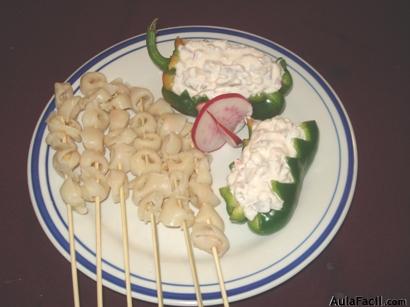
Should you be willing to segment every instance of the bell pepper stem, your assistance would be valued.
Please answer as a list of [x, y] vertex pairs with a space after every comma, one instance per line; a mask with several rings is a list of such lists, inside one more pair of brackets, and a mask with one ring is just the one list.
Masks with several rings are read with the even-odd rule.
[[158, 47], [156, 41], [156, 27], [158, 19], [159, 18], [155, 18], [149, 26], [147, 30], [146, 41], [148, 52], [149, 55], [151, 59], [162, 71], [166, 71], [168, 69], [169, 61], [170, 63], [170, 58], [165, 57], [159, 52]]

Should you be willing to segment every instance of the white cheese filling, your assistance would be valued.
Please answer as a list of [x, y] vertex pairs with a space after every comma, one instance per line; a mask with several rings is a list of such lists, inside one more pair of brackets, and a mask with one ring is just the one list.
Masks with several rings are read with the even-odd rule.
[[303, 130], [287, 119], [280, 117], [270, 119], [259, 122], [252, 128], [252, 135], [249, 143], [244, 149], [241, 157], [234, 161], [234, 166], [227, 180], [231, 191], [239, 203], [244, 208], [244, 213], [248, 220], [253, 220], [258, 213], [268, 213], [271, 209], [278, 210], [282, 210], [283, 202], [277, 194], [272, 191], [271, 182], [273, 180], [285, 183], [290, 183], [294, 181], [288, 165], [286, 162], [286, 157], [296, 157], [296, 152], [292, 140], [295, 138], [304, 138]]
[[185, 44], [178, 47], [179, 59], [176, 65], [176, 73], [172, 89], [175, 93], [180, 94], [186, 89], [191, 97], [205, 95], [210, 99], [221, 94], [228, 93], [238, 93], [248, 98], [252, 95], [264, 92], [270, 93], [281, 89], [281, 79], [284, 72], [282, 67], [278, 64], [272, 61], [271, 57], [258, 50], [244, 45], [236, 44], [223, 40], [189, 40]]

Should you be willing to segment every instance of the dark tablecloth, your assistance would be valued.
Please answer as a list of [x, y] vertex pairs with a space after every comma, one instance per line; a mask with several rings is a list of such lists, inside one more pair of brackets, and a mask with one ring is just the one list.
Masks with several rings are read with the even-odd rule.
[[[1, 104], [1, 190], [3, 197], [0, 219], [0, 230], [3, 242], [0, 254], [0, 306], [36, 306], [41, 307], [72, 306], [70, 267], [43, 232], [32, 208], [27, 185], [27, 156], [31, 137], [40, 114], [51, 95], [54, 82], [64, 80], [83, 63], [102, 50], [122, 40], [143, 32], [154, 17], [159, 17], [163, 27], [187, 25], [211, 25], [228, 27], [250, 32], [265, 37], [286, 47], [307, 61], [329, 82], [341, 99], [350, 117], [357, 139], [359, 166], [357, 186], [351, 208], [343, 225], [331, 243], [311, 264], [285, 283], [260, 295], [231, 304], [237, 306], [327, 306], [332, 296], [360, 296], [369, 297], [378, 295], [395, 298], [408, 297], [410, 293], [410, 263], [409, 130], [409, 92], [410, 18], [409, 1], [225, 1], [138, 1], [134, 0], [106, 1], [59, 1], [44, 0], [3, 2], [1, 12], [1, 78], [2, 98]], [[79, 272], [82, 306], [95, 306], [95, 282]], [[104, 288], [104, 306], [125, 306], [124, 296]], [[153, 306], [148, 303], [135, 300], [133, 306]]]

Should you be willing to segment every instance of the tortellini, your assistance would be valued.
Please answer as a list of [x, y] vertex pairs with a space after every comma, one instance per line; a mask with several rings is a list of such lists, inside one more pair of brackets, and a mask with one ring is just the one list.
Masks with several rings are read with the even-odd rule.
[[164, 136], [167, 135], [172, 132], [179, 134], [182, 132], [187, 122], [187, 118], [184, 116], [180, 114], [176, 113], [166, 113], [168, 114], [164, 114], [159, 118], [158, 125], [158, 132], [160, 136]]
[[125, 110], [119, 109], [115, 109], [115, 108], [110, 111], [109, 116], [109, 128], [112, 132], [113, 131], [126, 128], [128, 126], [129, 118], [129, 113]]
[[166, 135], [163, 139], [161, 150], [164, 155], [172, 155], [176, 154], [180, 152], [182, 148], [182, 138], [173, 132], [169, 133], [171, 134]]
[[104, 153], [105, 150], [104, 145], [104, 136], [101, 130], [98, 129], [93, 127], [85, 127], [81, 133], [82, 142], [85, 149], [87, 149], [102, 153]]
[[128, 184], [128, 178], [126, 174], [126, 173], [121, 170], [117, 170], [113, 169], [109, 172], [107, 179], [107, 182], [111, 189], [111, 196], [114, 203], [119, 203], [121, 200], [121, 193], [123, 193], [124, 200], [128, 198], [129, 193]]
[[56, 132], [50, 132], [46, 137], [46, 143], [51, 146], [54, 150], [58, 151], [59, 150], [70, 149], [76, 148], [76, 146], [72, 138], [68, 136], [63, 132], [59, 131], [54, 131]]
[[134, 117], [130, 119], [130, 127], [133, 128], [137, 135], [143, 135], [146, 133], [151, 133], [156, 132], [157, 124], [156, 120], [155, 120], [154, 116], [147, 112], [139, 112], [141, 113], [137, 113]]
[[107, 80], [104, 74], [97, 72], [87, 72], [87, 73], [83, 75], [80, 79], [80, 89], [83, 94], [87, 96], [90, 95], [102, 87], [107, 83]]
[[153, 150], [149, 149], [141, 149], [136, 152], [131, 158], [130, 165], [131, 171], [135, 176], [139, 176], [146, 173], [153, 172], [159, 172], [161, 169], [161, 159], [157, 152]]
[[73, 90], [71, 84], [64, 82], [62, 83], [58, 82], [54, 84], [54, 89], [56, 105], [57, 109], [59, 109], [63, 102], [72, 97], [73, 97]]
[[132, 145], [122, 144], [124, 143], [120, 143], [113, 145], [110, 149], [110, 157], [109, 168], [112, 169], [117, 169], [120, 167], [126, 173], [130, 171], [131, 167], [131, 163], [130, 162], [132, 157], [136, 150], [135, 149]]
[[69, 98], [68, 98], [61, 102], [60, 106], [57, 112], [57, 114], [63, 117], [66, 122], [72, 119], [76, 119], [82, 108], [81, 103], [80, 104], [81, 98], [78, 96], [74, 96]]
[[147, 110], [152, 105], [154, 101], [154, 97], [152, 93], [148, 89], [139, 87], [133, 87], [132, 86], [130, 95], [132, 108], [133, 108], [135, 112], [143, 112]]
[[160, 137], [160, 136], [155, 133], [147, 133], [141, 136], [137, 136], [134, 141], [134, 146], [137, 150], [144, 149], [151, 149], [155, 151], [159, 150], [161, 146], [162, 141]]
[[60, 194], [63, 200], [67, 205], [71, 206], [74, 210], [80, 214], [86, 214], [88, 211], [84, 200], [82, 194], [82, 190], [79, 183], [72, 177], [67, 177], [62, 185], [60, 189]]
[[192, 204], [198, 208], [199, 208], [205, 203], [210, 205], [215, 206], [219, 205], [220, 201], [213, 191], [211, 186], [208, 184], [199, 183], [191, 181], [190, 181], [189, 185], [189, 189], [191, 196], [191, 200]]
[[103, 131], [107, 129], [109, 125], [109, 114], [100, 108], [96, 106], [89, 104], [91, 105], [87, 105], [83, 114], [82, 119], [83, 126], [84, 128], [89, 127], [91, 127], [99, 129]]
[[160, 222], [164, 224], [165, 226], [170, 227], [182, 227], [184, 220], [188, 227], [192, 226], [194, 222], [194, 214], [192, 210], [187, 206], [182, 205], [175, 197], [170, 197], [165, 200], [162, 207], [159, 217]]
[[73, 119], [66, 121], [63, 116], [60, 115], [56, 112], [51, 114], [47, 120], [48, 128], [51, 133], [54, 132], [59, 132], [63, 133], [77, 142], [81, 142], [81, 126], [78, 122]]
[[161, 193], [153, 192], [146, 196], [138, 202], [138, 216], [140, 220], [146, 223], [150, 222], [151, 220], [151, 215], [154, 214], [154, 217], [157, 224], [159, 221], [159, 217], [161, 213], [162, 207], [164, 201], [164, 197]]
[[104, 140], [105, 145], [109, 147], [113, 146], [115, 144], [132, 144], [137, 136], [133, 129], [126, 127], [126, 128], [114, 130], [105, 135]]
[[138, 177], [132, 182], [133, 195], [132, 197], [135, 204], [138, 205], [139, 201], [149, 194], [152, 193], [158, 193], [166, 197], [170, 196], [172, 192], [171, 183], [168, 175], [164, 173], [157, 173], [151, 172], [153, 173], [148, 173]]
[[63, 177], [70, 176], [72, 175], [74, 170], [80, 163], [80, 158], [81, 158], [80, 154], [77, 150], [76, 148], [70, 148], [66, 149], [60, 150], [56, 152], [55, 153], [53, 157], [53, 166], [56, 171], [59, 175]]
[[81, 169], [93, 168], [97, 170], [103, 174], [106, 174], [108, 170], [108, 162], [102, 153], [94, 150], [88, 149], [82, 153], [80, 161], [80, 165]]
[[215, 226], [211, 224], [205, 223], [195, 223], [192, 227], [191, 237], [193, 245], [197, 248], [212, 254], [212, 248], [215, 247], [217, 251], [219, 257], [223, 256], [229, 248], [229, 242], [222, 230]]

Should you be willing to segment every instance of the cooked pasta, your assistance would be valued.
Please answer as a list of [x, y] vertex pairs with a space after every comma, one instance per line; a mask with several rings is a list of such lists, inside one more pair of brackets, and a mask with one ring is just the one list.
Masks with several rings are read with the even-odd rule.
[[171, 106], [168, 102], [161, 98], [154, 103], [150, 104], [149, 103], [148, 109], [147, 107], [146, 111], [155, 116], [159, 116], [163, 114], [169, 113], [173, 113], [173, 110]]
[[106, 130], [109, 125], [109, 117], [108, 113], [96, 106], [91, 104], [87, 105], [83, 114], [82, 119], [83, 126], [84, 128], [89, 127], [91, 127], [99, 129], [103, 131]]
[[119, 170], [111, 169], [107, 177], [107, 182], [110, 187], [111, 191], [111, 196], [114, 203], [118, 203], [121, 201], [120, 196], [121, 188], [122, 188], [124, 195], [124, 200], [128, 198], [129, 193], [128, 184], [128, 178], [125, 172], [121, 170]]
[[212, 248], [215, 247], [219, 256], [219, 257], [223, 256], [229, 247], [229, 242], [222, 230], [215, 226], [211, 224], [205, 223], [195, 223], [192, 227], [191, 237], [193, 245], [197, 248], [212, 254]]
[[54, 85], [54, 90], [56, 105], [57, 109], [58, 107], [59, 109], [63, 102], [72, 97], [73, 97], [73, 90], [71, 84], [70, 84], [66, 82], [60, 83], [61, 82], [56, 82]]
[[198, 223], [209, 223], [221, 230], [224, 231], [225, 228], [224, 223], [222, 219], [216, 211], [214, 206], [210, 205], [206, 203], [203, 203], [201, 207], [199, 209], [197, 214], [195, 218], [195, 222]]
[[172, 132], [177, 133], [175, 134], [180, 134], [183, 130], [187, 122], [187, 118], [184, 116], [180, 114], [176, 113], [167, 113], [160, 116], [158, 122], [158, 131], [159, 135], [163, 137], [163, 136], [167, 135]]
[[139, 201], [149, 194], [152, 193], [158, 193], [164, 196], [164, 197], [168, 197], [172, 194], [172, 190], [170, 180], [168, 174], [161, 173], [151, 172], [138, 177], [132, 182], [132, 186], [133, 192], [132, 198], [135, 204], [138, 205]]
[[80, 104], [81, 98], [78, 96], [75, 96], [68, 98], [62, 102], [57, 110], [57, 114], [63, 117], [66, 122], [72, 119], [76, 119], [82, 108], [81, 103]]
[[157, 172], [161, 171], [161, 159], [157, 152], [151, 149], [141, 149], [136, 152], [131, 158], [130, 165], [131, 171], [135, 176], [139, 176], [143, 174], [153, 172]]
[[156, 132], [157, 124], [156, 120], [155, 120], [154, 116], [147, 112], [140, 112], [130, 119], [130, 127], [133, 128], [136, 133], [140, 136], [145, 134], [146, 133], [152, 133]]
[[104, 136], [101, 130], [98, 129], [93, 127], [87, 127], [82, 130], [81, 135], [82, 141], [84, 148], [102, 153], [104, 153], [105, 149], [104, 144]]
[[136, 150], [135, 150], [134, 146], [121, 143], [120, 143], [113, 145], [110, 149], [110, 157], [109, 168], [112, 169], [118, 169], [118, 166], [121, 165], [123, 171], [127, 173], [131, 170], [131, 164], [130, 162], [132, 157]]
[[134, 146], [137, 150], [146, 149], [151, 149], [155, 151], [159, 150], [161, 147], [161, 143], [162, 141], [159, 135], [155, 133], [146, 133], [146, 134], [139, 136], [136, 137], [134, 141]]
[[148, 194], [138, 202], [138, 216], [140, 220], [146, 223], [150, 222], [151, 218], [151, 214], [154, 214], [156, 222], [158, 223], [159, 222], [159, 218], [164, 200], [164, 196], [160, 193], [154, 192]]
[[124, 93], [117, 93], [112, 97], [111, 102], [112, 106], [115, 108], [122, 110], [130, 109], [132, 107], [131, 100], [130, 96], [128, 94]]
[[80, 79], [80, 89], [82, 93], [86, 96], [90, 95], [97, 90], [102, 87], [107, 83], [107, 80], [104, 74], [97, 72], [87, 72], [87, 73], [83, 75]]
[[200, 208], [203, 203], [206, 203], [210, 205], [215, 206], [219, 205], [220, 201], [213, 191], [211, 185], [190, 181], [189, 184], [189, 189], [191, 197], [191, 201], [194, 206], [198, 208]]
[[182, 227], [183, 222], [185, 221], [188, 227], [192, 226], [194, 222], [194, 214], [192, 210], [187, 206], [182, 205], [175, 197], [171, 197], [164, 200], [161, 211], [159, 217], [159, 221], [168, 227]]
[[80, 163], [80, 154], [77, 150], [76, 148], [67, 148], [69, 149], [65, 149], [57, 151], [56, 151], [53, 157], [53, 166], [56, 171], [59, 175], [63, 177], [70, 176], [72, 175], [74, 170]]
[[174, 155], [180, 152], [182, 148], [182, 138], [173, 132], [169, 133], [171, 134], [166, 135], [163, 139], [161, 150], [163, 154], [163, 155], [167, 156], [168, 155]]
[[121, 129], [113, 130], [106, 134], [104, 138], [104, 142], [106, 146], [110, 147], [116, 144], [132, 144], [137, 136], [137, 135], [132, 128], [128, 127]]
[[88, 149], [87, 149], [81, 154], [80, 165], [81, 169], [93, 168], [97, 170], [101, 173], [106, 174], [108, 170], [108, 162], [102, 153], [94, 150]]
[[70, 149], [74, 149], [77, 147], [76, 146], [72, 138], [68, 136], [63, 132], [57, 131], [53, 132], [50, 132], [46, 137], [46, 143], [51, 146], [54, 150], [58, 151], [59, 150]]
[[135, 112], [143, 112], [147, 110], [154, 101], [154, 97], [152, 93], [148, 89], [139, 87], [132, 87], [130, 91], [131, 91], [130, 95], [132, 108], [133, 108]]
[[110, 111], [109, 116], [109, 128], [111, 131], [125, 128], [128, 126], [129, 118], [129, 114], [126, 110], [118, 109], [115, 108]]
[[60, 132], [70, 137], [77, 142], [81, 142], [81, 126], [78, 122], [73, 119], [66, 121], [63, 116], [57, 114], [57, 112], [54, 112], [49, 116], [47, 120], [48, 128], [50, 132]]
[[79, 183], [74, 178], [70, 176], [65, 179], [60, 189], [60, 194], [63, 200], [67, 205], [72, 206], [74, 210], [80, 214], [86, 214], [88, 211], [84, 200], [82, 194], [82, 190]]

